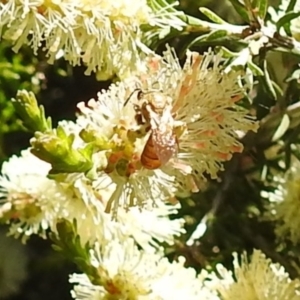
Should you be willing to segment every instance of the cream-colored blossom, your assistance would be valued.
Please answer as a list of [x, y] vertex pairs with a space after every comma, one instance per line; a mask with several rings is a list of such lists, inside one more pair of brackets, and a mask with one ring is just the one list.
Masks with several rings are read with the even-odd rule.
[[[83, 244], [89, 241], [92, 243], [97, 240], [110, 240], [116, 238], [124, 240], [131, 236], [139, 246], [148, 251], [152, 251], [158, 248], [162, 242], [173, 245], [175, 237], [185, 232], [183, 228], [184, 220], [177, 218], [170, 219], [170, 215], [175, 215], [180, 207], [179, 203], [175, 205], [168, 203], [160, 202], [154, 205], [151, 199], [146, 197], [145, 191], [141, 188], [141, 195], [144, 199], [144, 205], [142, 210], [133, 206], [129, 207], [121, 205], [117, 213], [113, 219], [108, 207], [115, 198], [120, 192], [122, 203], [130, 203], [130, 195], [126, 191], [126, 186], [116, 184], [108, 174], [104, 173], [93, 181], [82, 174], [75, 174], [64, 177], [59, 176], [61, 184], [69, 187], [74, 196], [65, 202], [64, 211], [62, 215], [64, 219], [70, 220], [75, 219], [77, 223], [77, 230]], [[63, 121], [58, 124], [63, 127], [67, 133], [75, 136], [73, 146], [77, 148], [83, 147], [84, 143], [79, 135], [82, 129], [79, 125], [70, 121]], [[95, 153], [94, 157], [94, 165], [98, 166], [102, 164], [104, 153]], [[157, 182], [150, 178], [150, 182], [154, 187], [153, 191], [159, 187], [161, 183], [161, 179], [157, 177]], [[139, 181], [132, 178], [133, 184], [138, 188]], [[158, 197], [162, 191], [157, 190], [153, 197]]]
[[178, 219], [170, 220], [169, 216], [176, 213], [180, 205], [174, 206], [166, 203], [162, 203], [154, 208], [150, 202], [141, 210], [136, 207], [130, 207], [126, 209], [122, 207], [118, 210], [118, 214], [113, 219], [111, 214], [105, 211], [107, 201], [114, 190], [114, 185], [107, 185], [107, 182], [99, 186], [97, 182], [92, 183], [83, 177], [75, 180], [73, 184], [73, 190], [75, 195], [73, 199], [69, 198], [66, 203], [63, 217], [70, 221], [75, 219], [77, 224], [77, 231], [83, 244], [87, 242], [93, 243], [96, 241], [109, 241], [113, 239], [125, 240], [131, 236], [139, 246], [148, 251], [152, 251], [159, 248], [160, 243], [164, 242], [170, 244], [174, 244], [174, 237], [184, 233], [183, 224], [183, 219]]
[[[174, 238], [185, 232], [183, 228], [184, 220], [180, 218], [169, 219], [171, 215], [175, 215], [180, 207], [179, 202], [175, 205], [163, 202], [159, 202], [153, 205], [154, 200], [150, 197], [159, 197], [163, 190], [162, 179], [155, 177], [149, 179], [149, 186], [153, 185], [154, 189], [148, 192], [150, 199], [140, 186], [139, 181], [132, 177], [132, 185], [140, 189], [140, 197], [144, 199], [144, 205], [142, 210], [133, 206], [121, 205], [116, 215], [112, 216], [107, 206], [114, 205], [113, 201], [117, 195], [121, 196], [120, 202], [128, 204], [130, 201], [130, 195], [126, 191], [126, 186], [116, 184], [111, 177], [104, 173], [92, 180], [83, 175], [75, 173], [67, 176], [58, 176], [59, 183], [70, 191], [73, 196], [68, 198], [64, 203], [64, 207], [60, 216], [70, 221], [76, 219], [78, 233], [83, 244], [89, 241], [91, 243], [97, 240], [110, 240], [116, 238], [124, 240], [131, 236], [140, 247], [148, 251], [152, 251], [158, 248], [162, 242], [166, 243], [170, 245], [174, 243]], [[63, 127], [67, 133], [74, 135], [73, 147], [80, 148], [84, 146], [84, 142], [79, 135], [83, 128], [76, 123], [69, 121], [61, 121], [58, 125]], [[97, 151], [93, 157], [93, 161], [96, 167], [102, 164], [104, 153]], [[157, 189], [162, 186], [161, 190]]]
[[179, 204], [175, 205], [164, 203], [158, 203], [156, 207], [152, 207], [152, 203], [148, 203], [148, 207], [144, 207], [141, 211], [139, 207], [130, 207], [127, 211], [122, 208], [118, 210], [117, 221], [120, 225], [120, 231], [129, 233], [143, 249], [150, 249], [149, 245], [153, 248], [158, 248], [161, 243], [174, 244], [174, 236], [179, 236], [186, 231], [183, 229], [184, 219], [176, 219], [170, 220], [170, 216], [178, 214]]
[[[188, 190], [197, 191], [203, 184], [205, 180], [204, 173], [209, 174], [212, 178], [216, 178], [218, 171], [223, 169], [222, 163], [230, 159], [233, 153], [242, 151], [242, 144], [238, 141], [240, 132], [244, 133], [250, 130], [256, 130], [257, 126], [253, 119], [247, 115], [247, 110], [235, 104], [243, 96], [244, 90], [239, 84], [241, 74], [233, 71], [228, 74], [222, 73], [221, 57], [209, 52], [202, 57], [198, 54], [189, 52], [183, 69], [180, 65], [176, 56], [170, 48], [163, 57], [155, 56], [149, 57], [147, 63], [147, 72], [142, 72], [116, 84], [112, 84], [108, 91], [99, 92], [97, 100], [92, 99], [86, 104], [80, 103], [78, 107], [80, 111], [77, 121], [78, 126], [82, 128], [81, 136], [85, 141], [94, 143], [99, 164], [95, 162], [98, 173], [98, 180], [104, 180], [108, 175], [116, 186], [115, 191], [109, 201], [109, 208], [115, 208], [119, 205], [123, 206], [142, 205], [145, 200], [152, 200], [156, 203], [162, 200], [169, 200], [180, 190]], [[158, 157], [152, 159], [146, 158], [151, 162], [155, 161], [156, 166], [150, 168], [142, 162], [143, 151], [148, 140], [155, 129], [159, 133], [156, 137], [153, 153]], [[153, 105], [154, 97], [166, 103], [162, 111], [158, 111]], [[150, 120], [143, 121], [143, 110], [148, 103], [147, 109], [151, 112]], [[175, 153], [159, 165], [160, 159], [158, 155], [166, 153]], [[141, 91], [141, 99], [137, 98]], [[126, 202], [130, 198], [132, 202]]]
[[276, 233], [279, 239], [285, 239], [287, 238], [291, 240], [293, 244], [299, 244], [300, 240], [300, 234], [299, 230], [300, 226], [300, 214], [299, 210], [300, 196], [300, 165], [298, 160], [292, 159], [293, 163], [291, 168], [285, 175], [281, 176], [278, 174], [273, 177], [273, 184], [276, 185], [276, 189], [272, 192], [261, 191], [262, 197], [268, 199], [266, 218], [276, 222]]
[[12, 156], [9, 161], [3, 163], [2, 170], [2, 174], [0, 177], [0, 217], [10, 223], [10, 234], [17, 237], [21, 236], [24, 242], [31, 234], [38, 234], [45, 238], [47, 229], [53, 228], [55, 225], [60, 212], [65, 202], [71, 195], [55, 181], [46, 177], [51, 167], [48, 163], [42, 161], [31, 154], [28, 149], [22, 152], [20, 157]]
[[207, 275], [209, 279], [206, 284], [211, 290], [215, 290], [219, 293], [222, 300], [276, 300], [296, 300], [300, 299], [300, 284], [299, 280], [291, 280], [281, 265], [273, 263], [259, 250], [254, 250], [251, 261], [248, 261], [246, 254], [243, 254], [240, 261], [236, 253], [234, 255], [234, 274], [221, 265], [217, 265], [217, 269], [220, 276], [214, 274]]
[[181, 299], [197, 300], [201, 299], [214, 300], [219, 299], [211, 293], [201, 284], [197, 278], [195, 270], [184, 267], [184, 258], [179, 258], [178, 262], [170, 263], [167, 258], [164, 258], [157, 254], [141, 251], [139, 251], [131, 239], [128, 239], [121, 243], [115, 240], [107, 244], [96, 247], [96, 249], [91, 251], [92, 257], [92, 265], [96, 268], [99, 278], [94, 278], [98, 285], [92, 283], [85, 274], [73, 274], [69, 281], [76, 284], [72, 292], [72, 297], [78, 300], [91, 299], [97, 300], [104, 299], [116, 299], [167, 300], [183, 300]]
[[[177, 213], [177, 207], [163, 203], [155, 208], [149, 204], [142, 212], [133, 207], [127, 210], [120, 208], [117, 219], [113, 220], [111, 214], [105, 212], [106, 204], [115, 186], [103, 182], [102, 186], [98, 181], [92, 182], [84, 176], [79, 174], [63, 175], [51, 179], [47, 178], [50, 168], [49, 164], [42, 161], [26, 150], [20, 157], [13, 156], [9, 161], [4, 163], [0, 180], [0, 207], [1, 217], [10, 223], [10, 233], [17, 237], [21, 236], [24, 241], [32, 234], [38, 234], [45, 237], [46, 230], [50, 229], [55, 232], [57, 221], [65, 219], [71, 222], [75, 219], [77, 224], [77, 230], [83, 244], [87, 242], [92, 243], [96, 240], [110, 240], [116, 238], [123, 240], [131, 236], [143, 248], [149, 250], [158, 249], [159, 242], [174, 243], [174, 236], [183, 233], [183, 219], [170, 220], [169, 215]], [[71, 122], [60, 122], [71, 132], [76, 133], [76, 125]], [[80, 145], [79, 139], [75, 140], [75, 145]]]
[[[14, 45], [14, 50], [18, 51], [23, 44], [29, 44], [36, 53], [39, 48], [45, 50], [51, 64], [62, 54], [73, 65], [79, 65], [83, 61], [87, 67], [87, 73], [99, 70], [107, 74], [117, 74], [124, 77], [129, 71], [142, 67], [142, 57], [151, 52], [142, 42], [142, 36], [141, 25], [149, 25], [157, 30], [175, 25], [179, 27], [185, 24], [173, 13], [163, 14], [159, 5], [153, 0], [152, 10], [145, 0], [126, 1], [122, 0], [110, 1], [94, 0], [30, 0], [24, 1], [8, 0], [0, 2], [0, 34], [2, 38], [11, 41]], [[169, 19], [173, 21], [170, 25], [166, 25]]]

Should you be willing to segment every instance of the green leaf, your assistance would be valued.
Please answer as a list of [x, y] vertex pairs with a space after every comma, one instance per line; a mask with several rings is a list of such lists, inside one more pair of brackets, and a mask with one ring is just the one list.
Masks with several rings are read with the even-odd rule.
[[248, 66], [251, 71], [252, 71], [255, 76], [264, 76], [264, 73], [262, 69], [260, 68], [255, 64], [251, 61], [249, 59], [248, 64]]
[[191, 42], [189, 43], [188, 48], [190, 48], [196, 45], [201, 45], [202, 42], [213, 41], [221, 39], [227, 36], [227, 31], [225, 30], [216, 30], [212, 32], [211, 33], [202, 35], [198, 37]]
[[292, 20], [300, 16], [300, 12], [295, 12], [291, 11], [293, 12], [289, 12], [283, 16], [277, 21], [276, 26], [278, 32], [282, 26], [283, 27], [287, 24]]
[[11, 69], [6, 68], [8, 69], [2, 69], [2, 75], [5, 79], [10, 80], [18, 80], [22, 77], [17, 73], [16, 74], [15, 70]]
[[203, 7], [201, 7], [199, 8], [200, 12], [201, 12], [212, 21], [216, 23], [217, 24], [228, 24], [228, 23], [216, 14], [207, 8]]
[[277, 95], [275, 90], [271, 79], [267, 68], [267, 62], [265, 59], [263, 62], [263, 66], [264, 76], [261, 78], [263, 78], [263, 82], [265, 86], [268, 91], [273, 97], [276, 101], [277, 99]]
[[64, 173], [68, 173], [87, 172], [92, 169], [93, 165], [92, 159], [93, 147], [95, 147], [91, 144], [86, 144], [84, 148], [77, 148], [77, 149], [73, 146], [74, 138], [74, 134], [67, 135], [63, 127], [59, 126], [57, 129], [50, 132], [43, 133], [39, 132], [35, 132], [35, 137], [30, 141], [32, 146], [31, 152], [39, 158], [51, 164], [52, 168], [50, 172], [51, 174]]
[[55, 242], [57, 246], [61, 248], [61, 250], [68, 250], [69, 253], [77, 254], [81, 259], [83, 258], [88, 261], [89, 255], [89, 253], [85, 251], [86, 247], [80, 243], [80, 238], [77, 232], [77, 226], [76, 219], [72, 222], [68, 220], [62, 219], [57, 222], [56, 227], [58, 236], [54, 235], [51, 236]]
[[16, 99], [11, 99], [15, 109], [20, 116], [22, 120], [25, 127], [29, 130], [33, 132], [37, 131], [44, 132], [52, 129], [52, 125], [51, 119], [45, 117], [45, 112], [43, 106], [38, 106], [38, 104], [34, 94], [25, 90], [22, 90], [17, 93]]
[[216, 30], [207, 35], [206, 39], [207, 41], [211, 41], [219, 39], [227, 36], [227, 31], [225, 30]]
[[292, 81], [295, 80], [298, 82], [300, 78], [300, 69], [298, 69], [294, 71], [285, 81], [286, 83], [287, 81], [287, 83]]
[[256, 12], [256, 15], [260, 17], [262, 19], [264, 19], [266, 15], [268, 7], [268, 0], [254, 0], [252, 3], [252, 10]]
[[297, 151], [293, 151], [293, 153], [297, 159], [299, 162], [300, 160], [300, 153]]
[[76, 223], [74, 219], [73, 223], [67, 220], [60, 220], [56, 226], [57, 230], [57, 234], [53, 233], [50, 234], [50, 237], [53, 243], [52, 248], [57, 251], [58, 251], [71, 261], [77, 264], [78, 268], [90, 278], [92, 278], [94, 282], [101, 282], [97, 270], [91, 263], [89, 251], [91, 247], [88, 243], [84, 245], [81, 244], [80, 237], [77, 232]]
[[290, 0], [286, 11], [287, 12], [293, 11], [295, 6], [297, 2], [297, 0]]
[[222, 46], [219, 46], [215, 47], [216, 52], [220, 52], [222, 56], [222, 57], [231, 59], [232, 58], [236, 57], [240, 54], [239, 53], [230, 51], [230, 50]]
[[222, 46], [217, 47], [215, 48], [217, 52], [221, 52], [222, 53], [222, 57], [227, 58], [237, 57], [239, 54], [240, 53], [233, 52], [226, 48]]
[[248, 23], [250, 22], [249, 18], [248, 13], [244, 5], [245, 4], [243, 4], [238, 0], [229, 0], [237, 12], [241, 17], [242, 19]]
[[286, 145], [285, 148], [285, 166], [286, 170], [289, 170], [291, 165], [291, 158], [292, 152], [291, 145], [290, 143]]
[[235, 70], [244, 69], [244, 66], [248, 63], [249, 59], [251, 59], [250, 53], [248, 48], [246, 48], [242, 50], [237, 57], [235, 57], [232, 61], [225, 69], [225, 73], [229, 72], [231, 69]]
[[[0, 69], [2, 70], [7, 69], [11, 69], [12, 68], [12, 64], [6, 61], [2, 61], [4, 62], [0, 62]], [[1, 76], [2, 77], [4, 77], [2, 73]]]
[[290, 124], [290, 119], [288, 115], [286, 114], [284, 114], [282, 119], [279, 125], [272, 138], [272, 142], [273, 142], [281, 138], [286, 132], [289, 128]]
[[264, 165], [261, 172], [261, 180], [264, 181], [267, 179], [268, 170], [268, 166], [266, 165]]
[[273, 81], [272, 80], [272, 84], [274, 88], [274, 89], [278, 95], [283, 96], [283, 91], [279, 84], [277, 82]]
[[206, 41], [208, 34], [203, 34], [205, 35], [202, 35], [196, 38], [187, 45], [186, 48], [192, 48], [194, 46], [201, 44], [202, 41]]
[[167, 11], [173, 12], [177, 12], [177, 11], [174, 7], [174, 5], [170, 5], [170, 3], [168, 1], [164, 0], [147, 0], [148, 5], [156, 11], [160, 11], [163, 7], [166, 11], [166, 7], [168, 7], [168, 9]]

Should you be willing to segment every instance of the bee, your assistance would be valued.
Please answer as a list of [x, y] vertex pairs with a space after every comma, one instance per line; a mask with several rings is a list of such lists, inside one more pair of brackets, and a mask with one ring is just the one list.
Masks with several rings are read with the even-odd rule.
[[137, 97], [140, 102], [140, 105], [136, 105], [135, 108], [138, 118], [142, 125], [146, 125], [147, 131], [151, 131], [149, 137], [145, 145], [141, 155], [141, 164], [147, 169], [154, 170], [164, 165], [177, 153], [179, 145], [175, 128], [179, 126], [178, 121], [174, 120], [172, 112], [172, 98], [158, 91], [152, 91], [145, 93], [138, 89], [138, 93]]

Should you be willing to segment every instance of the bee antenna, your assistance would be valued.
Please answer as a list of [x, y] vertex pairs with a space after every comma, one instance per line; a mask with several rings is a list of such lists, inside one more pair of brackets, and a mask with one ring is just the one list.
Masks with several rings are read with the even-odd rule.
[[[149, 90], [146, 92], [142, 92], [141, 89], [138, 95], [139, 99], [142, 98], [143, 95], [145, 95], [158, 92], [160, 90], [153, 89]], [[162, 92], [161, 90], [160, 92]]]
[[145, 94], [140, 88], [139, 90], [137, 96], [138, 100], [141, 100], [144, 94], [145, 96], [146, 92]]
[[134, 93], [138, 91], [138, 97], [137, 95], [138, 99], [140, 97], [140, 93], [142, 93], [141, 89], [139, 88], [135, 88], [137, 89], [134, 89], [130, 95], [128, 97], [125, 102], [123, 106], [124, 108], [126, 106], [133, 95]]

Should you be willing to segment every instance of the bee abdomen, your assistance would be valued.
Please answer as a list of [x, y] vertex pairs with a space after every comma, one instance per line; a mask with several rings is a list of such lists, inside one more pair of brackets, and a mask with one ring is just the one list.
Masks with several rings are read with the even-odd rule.
[[161, 162], [158, 157], [155, 150], [152, 138], [152, 133], [147, 141], [143, 151], [141, 155], [141, 162], [144, 167], [151, 170], [159, 168], [161, 166]]

